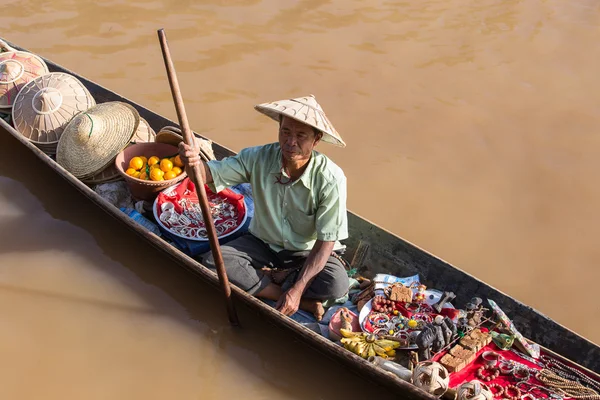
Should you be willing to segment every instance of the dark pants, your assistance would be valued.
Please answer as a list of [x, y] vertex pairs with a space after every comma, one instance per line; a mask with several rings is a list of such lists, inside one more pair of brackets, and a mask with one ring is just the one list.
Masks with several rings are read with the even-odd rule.
[[[288, 289], [296, 281], [300, 271], [309, 255], [309, 251], [294, 251], [284, 250], [280, 252], [275, 252], [264, 242], [250, 234], [246, 234], [220, 247], [228, 278], [231, 282], [252, 295], [258, 293], [272, 281], [260, 270], [264, 267], [293, 270], [282, 285], [283, 290]], [[348, 277], [342, 262], [333, 256], [330, 256], [324, 268], [314, 279], [304, 293], [304, 297], [319, 300], [337, 299], [347, 294], [349, 283]], [[216, 271], [215, 263], [212, 252], [208, 252], [200, 255], [200, 263]]]

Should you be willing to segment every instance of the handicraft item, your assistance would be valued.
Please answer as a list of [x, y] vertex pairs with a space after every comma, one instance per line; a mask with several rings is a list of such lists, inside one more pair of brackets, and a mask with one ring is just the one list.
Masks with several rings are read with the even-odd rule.
[[390, 302], [398, 302], [409, 303], [412, 301], [413, 295], [411, 288], [406, 287], [401, 283], [394, 283], [385, 289], [385, 293], [388, 298]]
[[518, 346], [523, 350], [530, 356], [536, 359], [540, 357], [540, 352], [539, 345], [535, 344], [531, 344], [527, 342], [523, 336], [516, 328], [513, 323], [494, 301], [488, 298], [488, 301], [493, 310], [497, 315], [501, 322], [507, 330], [509, 330], [514, 337]]
[[[36, 78], [24, 85], [15, 98], [12, 113], [12, 118], [15, 129], [26, 138], [51, 157], [56, 154], [59, 141], [64, 131], [76, 114], [87, 110], [96, 105], [96, 101], [84, 85], [74, 76], [64, 73], [54, 72]], [[88, 127], [86, 134], [90, 133], [91, 127]], [[106, 124], [113, 124], [112, 120]], [[100, 129], [113, 129], [105, 127]], [[99, 122], [96, 127], [101, 127]], [[131, 134], [136, 129], [132, 128]], [[101, 143], [103, 148], [105, 143]]]
[[140, 117], [136, 109], [126, 103], [114, 101], [99, 104], [78, 114], [68, 123], [59, 139], [57, 149], [57, 162], [77, 178], [83, 180], [92, 177], [113, 163], [116, 157], [130, 142], [139, 125]]
[[492, 400], [494, 396], [491, 390], [491, 384], [488, 388], [487, 384], [474, 380], [469, 382], [464, 383], [458, 388], [457, 393], [457, 400]]
[[391, 372], [397, 376], [401, 379], [406, 381], [410, 381], [412, 376], [412, 371], [397, 363], [378, 356], [373, 356], [368, 358], [368, 361], [387, 371]]
[[49, 73], [48, 67], [42, 58], [32, 53], [18, 50], [11, 47], [4, 41], [0, 40], [0, 109], [5, 109], [10, 112], [10, 108], [12, 108], [18, 94], [25, 84], [38, 77]]
[[[97, 184], [110, 182], [122, 179], [115, 164], [112, 163], [105, 168], [91, 177], [83, 180], [84, 183], [89, 184]], [[155, 134], [153, 129], [149, 125], [146, 120], [140, 117], [138, 128], [131, 140], [131, 144], [147, 142], [153, 142]]]
[[436, 362], [425, 361], [418, 364], [413, 371], [413, 384], [419, 388], [437, 397], [439, 397], [445, 393], [448, 388], [449, 380], [449, 373], [442, 365]]

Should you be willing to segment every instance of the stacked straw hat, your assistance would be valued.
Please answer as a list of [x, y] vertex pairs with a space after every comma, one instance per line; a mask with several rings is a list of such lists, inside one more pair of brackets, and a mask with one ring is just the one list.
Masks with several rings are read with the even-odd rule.
[[101, 171], [107, 168], [121, 151], [129, 145], [137, 130], [140, 123], [140, 116], [136, 109], [128, 104], [116, 101], [103, 103], [97, 105], [76, 115], [65, 128], [58, 144], [56, 161], [78, 179], [84, 180], [92, 178]]
[[12, 119], [16, 130], [47, 154], [51, 156], [56, 154], [56, 148], [63, 131], [73, 116], [80, 112], [88, 109], [96, 104], [92, 95], [78, 79], [69, 74], [56, 72], [47, 74], [34, 79], [25, 85], [18, 94], [12, 110]]
[[28, 52], [15, 50], [5, 42], [0, 39], [0, 110], [5, 110], [10, 111], [13, 106], [16, 96], [25, 84], [38, 77], [49, 73], [46, 63], [37, 55]]
[[[112, 182], [122, 179], [116, 166], [112, 161], [108, 166], [91, 177], [83, 180], [83, 182], [91, 185]], [[153, 142], [155, 141], [156, 133], [150, 126], [146, 120], [140, 117], [139, 125], [129, 145], [127, 146], [138, 143]]]
[[340, 147], [345, 147], [346, 145], [340, 135], [335, 129], [316, 100], [315, 95], [311, 95], [292, 99], [281, 100], [273, 102], [256, 105], [255, 109], [276, 121], [279, 121], [281, 116], [288, 117], [315, 128], [324, 134], [321, 140]]

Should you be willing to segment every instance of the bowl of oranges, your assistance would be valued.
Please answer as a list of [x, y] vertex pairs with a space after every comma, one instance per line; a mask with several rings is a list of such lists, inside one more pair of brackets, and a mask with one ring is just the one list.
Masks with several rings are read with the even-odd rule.
[[119, 173], [125, 180], [130, 190], [132, 197], [137, 200], [146, 200], [151, 201], [157, 196], [159, 192], [182, 181], [186, 176], [184, 165], [178, 154], [178, 148], [169, 144], [153, 142], [133, 144], [122, 151], [115, 159], [115, 164]]

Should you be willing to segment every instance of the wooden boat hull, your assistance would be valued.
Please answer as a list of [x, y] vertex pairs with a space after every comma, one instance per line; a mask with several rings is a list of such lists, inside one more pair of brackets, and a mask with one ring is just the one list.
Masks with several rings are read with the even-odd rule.
[[[426, 285], [441, 290], [452, 290], [457, 296], [455, 304], [465, 304], [473, 296], [493, 298], [511, 318], [523, 335], [555, 353], [577, 363], [591, 372], [600, 370], [600, 347], [528, 306], [407, 241], [348, 211], [350, 237], [345, 243], [348, 247], [347, 258], [352, 259], [361, 243], [368, 245], [369, 249], [360, 268], [362, 275], [372, 275], [378, 273], [387, 273], [399, 276], [410, 276], [418, 273]], [[361, 376], [400, 391], [405, 398], [435, 398], [410, 384], [354, 355], [280, 313], [254, 297], [234, 286], [232, 290], [235, 300], [243, 302], [271, 323], [292, 333], [299, 340], [341, 363]], [[0, 119], [0, 134], [10, 134], [30, 150], [53, 170], [102, 209], [142, 237], [149, 243], [172, 258], [176, 263], [209, 283], [219, 287], [218, 275], [139, 225], [80, 181], [22, 136], [12, 127]], [[51, 72], [64, 72], [75, 76], [87, 87], [98, 103], [110, 101], [121, 101], [131, 104], [156, 131], [166, 125], [177, 126], [179, 125], [95, 83], [44, 58]], [[217, 159], [235, 154], [235, 152], [214, 142], [213, 148]], [[11, 43], [14, 48], [28, 51]]]

